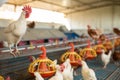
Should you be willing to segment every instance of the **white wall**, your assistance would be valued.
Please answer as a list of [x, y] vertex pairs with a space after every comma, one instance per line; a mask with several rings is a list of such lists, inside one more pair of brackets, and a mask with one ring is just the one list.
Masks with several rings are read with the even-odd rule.
[[114, 27], [116, 27], [120, 28], [120, 6], [115, 6], [114, 15], [114, 22], [113, 20]]
[[[61, 25], [62, 24], [49, 23], [36, 22], [35, 23], [35, 28], [48, 29], [52, 29], [53, 27], [54, 24], [54, 29], [58, 29]], [[6, 27], [14, 20], [1, 19], [0, 20], [0, 27]], [[29, 23], [29, 22], [28, 21], [28, 23]]]
[[113, 7], [111, 6], [106, 7], [98, 8], [94, 9], [80, 12], [78, 12], [67, 15], [67, 18], [69, 18], [69, 22], [71, 26], [71, 29], [84, 29], [88, 28], [86, 27], [88, 24], [92, 26], [92, 28], [99, 27], [109, 32], [110, 31], [111, 31], [113, 26], [117, 27], [119, 26], [120, 28], [120, 6], [115, 6], [114, 15], [113, 12]]

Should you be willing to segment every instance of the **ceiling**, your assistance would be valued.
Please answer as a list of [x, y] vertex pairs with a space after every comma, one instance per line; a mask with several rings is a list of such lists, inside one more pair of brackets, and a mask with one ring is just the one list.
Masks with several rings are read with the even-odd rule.
[[61, 12], [67, 14], [76, 13], [74, 12], [82, 11], [90, 9], [94, 9], [95, 8], [107, 6], [114, 5], [120, 5], [120, 0], [9, 0], [5, 3], [7, 4], [11, 4], [16, 6], [29, 5], [35, 8], [45, 9], [54, 11]]

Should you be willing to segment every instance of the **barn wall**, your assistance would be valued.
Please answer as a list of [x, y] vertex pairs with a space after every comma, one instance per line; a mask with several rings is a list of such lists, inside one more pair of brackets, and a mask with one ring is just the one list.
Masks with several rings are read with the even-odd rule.
[[117, 26], [116, 27], [120, 26], [120, 6], [113, 6], [115, 7], [111, 6], [106, 7], [98, 8], [94, 9], [80, 12], [78, 12], [67, 15], [67, 17], [69, 20], [70, 26], [71, 24], [71, 29], [84, 29], [88, 28], [86, 27], [88, 24], [92, 26], [92, 28], [96, 28], [95, 27], [104, 29], [106, 33], [107, 32], [111, 32], [113, 26]]
[[113, 21], [114, 27], [116, 27], [120, 28], [120, 6], [115, 6], [114, 13], [114, 23]]
[[[53, 28], [58, 29], [61, 25], [62, 24], [49, 23], [36, 22], [35, 23], [35, 28], [48, 29], [52, 29]], [[14, 20], [1, 19], [0, 20], [0, 27], [6, 27]], [[53, 26], [54, 24], [54, 28]], [[29, 23], [29, 22], [28, 21], [28, 23]]]

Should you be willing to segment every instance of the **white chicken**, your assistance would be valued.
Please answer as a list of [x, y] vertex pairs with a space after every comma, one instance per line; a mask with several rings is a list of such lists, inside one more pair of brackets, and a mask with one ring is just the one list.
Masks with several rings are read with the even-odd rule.
[[63, 77], [64, 80], [74, 80], [73, 73], [73, 68], [72, 68], [70, 63], [70, 59], [67, 59], [63, 64], [65, 67], [62, 73]]
[[61, 70], [61, 66], [57, 65], [57, 60], [54, 60], [54, 62], [56, 69], [56, 74], [52, 77], [48, 80], [63, 80], [63, 78]]
[[[26, 17], [27, 19], [30, 15], [32, 11], [31, 7], [29, 6], [24, 6], [24, 9], [23, 7], [21, 15], [18, 20], [8, 25], [9, 26], [5, 28], [4, 32], [5, 36], [5, 40], [8, 45], [9, 49], [10, 49], [10, 53], [14, 56], [16, 56], [15, 53], [16, 53], [19, 54], [21, 53], [19, 52], [17, 46], [21, 39], [25, 33], [27, 29], [27, 24]], [[14, 49], [15, 52], [14, 54], [11, 49], [11, 48], [14, 43], [15, 45], [15, 51]]]
[[89, 68], [86, 62], [85, 61], [81, 61], [82, 65], [81, 73], [82, 73], [83, 80], [97, 80], [94, 70]]
[[42, 76], [38, 73], [40, 72], [34, 72], [35, 78], [36, 76], [35, 80], [44, 80], [44, 78], [42, 78]]
[[104, 67], [102, 68], [106, 68], [107, 64], [111, 61], [110, 60], [112, 54], [112, 51], [110, 50], [108, 54], [105, 54], [105, 50], [102, 50], [101, 59], [104, 64]]

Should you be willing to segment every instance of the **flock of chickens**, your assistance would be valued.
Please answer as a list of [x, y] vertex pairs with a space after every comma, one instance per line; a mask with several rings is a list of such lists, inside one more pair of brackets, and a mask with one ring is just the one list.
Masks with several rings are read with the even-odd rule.
[[[11, 54], [16, 57], [17, 54], [20, 55], [20, 51], [19, 53], [17, 46], [20, 41], [25, 33], [27, 29], [27, 27], [34, 28], [35, 24], [34, 20], [32, 23], [27, 24], [26, 18], [30, 18], [29, 17], [32, 12], [32, 10], [30, 6], [24, 6], [24, 9], [23, 7], [22, 12], [18, 20], [8, 25], [10, 26], [6, 27], [4, 31], [5, 37], [6, 38], [4, 44], [7, 47], [9, 47], [10, 51]], [[63, 63], [64, 67], [64, 69], [61, 65], [57, 64], [57, 60], [54, 61], [55, 66], [57, 70], [55, 75], [48, 80], [74, 80], [73, 73], [74, 71], [70, 63], [70, 60], [68, 59]], [[114, 47], [114, 53], [113, 50], [109, 50], [107, 55], [104, 50], [102, 50], [101, 59], [104, 64], [104, 67], [102, 68], [106, 68], [108, 63], [110, 62], [111, 58], [111, 56], [114, 61], [119, 61], [120, 59], [120, 50], [119, 48], [120, 44], [120, 40], [119, 38], [116, 42], [116, 45]], [[97, 80], [94, 70], [89, 68], [86, 62], [86, 61], [83, 60], [81, 63], [82, 65], [81, 72], [84, 80]], [[106, 39], [106, 37], [100, 29], [91, 29], [90, 25], [86, 26], [88, 27], [88, 32], [89, 36], [93, 38], [95, 40], [100, 40], [105, 41]], [[35, 77], [36, 75], [36, 80], [44, 80], [41, 75], [38, 72], [34, 72]], [[116, 28], [114, 28], [113, 31], [118, 35], [120, 35], [120, 30]], [[11, 48], [15, 43], [15, 48], [13, 51]]]
[[[56, 71], [55, 75], [48, 79], [49, 80], [74, 80], [74, 75], [73, 77], [74, 73], [73, 75], [74, 71], [74, 69], [72, 67], [70, 63], [70, 59], [68, 59], [61, 65], [57, 64], [57, 60], [54, 60], [55, 68], [56, 66]], [[86, 62], [84, 61], [82, 61], [81, 64], [82, 64], [82, 68], [81, 72], [84, 80], [97, 80], [94, 70], [89, 68]], [[42, 78], [42, 76], [38, 73], [40, 72], [34, 72], [35, 78], [35, 80], [44, 80], [44, 78]], [[64, 64], [64, 68], [63, 66]]]

